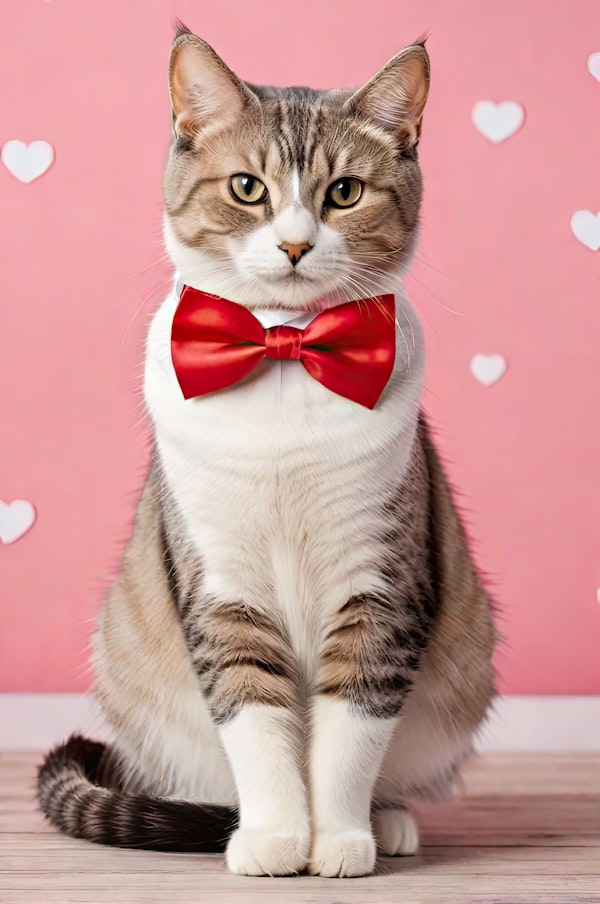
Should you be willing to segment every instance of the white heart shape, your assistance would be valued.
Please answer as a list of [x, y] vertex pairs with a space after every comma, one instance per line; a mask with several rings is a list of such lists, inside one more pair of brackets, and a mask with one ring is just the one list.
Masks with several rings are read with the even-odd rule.
[[587, 68], [590, 73], [596, 80], [600, 81], [600, 52], [595, 52], [590, 55], [587, 61]]
[[503, 376], [506, 371], [507, 365], [505, 358], [500, 354], [492, 354], [488, 355], [482, 354], [476, 354], [472, 359], [470, 364], [471, 372], [479, 382], [486, 386], [494, 384]]
[[23, 500], [16, 500], [11, 503], [5, 503], [0, 500], [0, 541], [6, 544], [13, 543], [25, 534], [33, 525], [36, 519], [36, 512], [34, 506], [29, 501]]
[[571, 228], [576, 238], [587, 247], [594, 251], [600, 250], [600, 212], [594, 214], [588, 210], [578, 210], [572, 217], [570, 222]]
[[484, 100], [475, 104], [472, 111], [472, 121], [480, 133], [494, 143], [500, 143], [517, 131], [524, 121], [524, 110], [521, 104], [515, 101], [507, 101], [497, 104], [491, 101]]
[[54, 162], [54, 148], [49, 142], [42, 140], [37, 140], [27, 144], [17, 139], [7, 141], [3, 146], [1, 153], [1, 159], [9, 172], [22, 182], [29, 183], [44, 174]]

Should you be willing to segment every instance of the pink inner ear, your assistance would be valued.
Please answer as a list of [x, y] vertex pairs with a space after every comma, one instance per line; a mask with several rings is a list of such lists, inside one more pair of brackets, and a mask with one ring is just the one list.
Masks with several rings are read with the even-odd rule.
[[418, 136], [420, 124], [428, 94], [429, 80], [429, 64], [425, 48], [420, 47], [408, 48], [391, 61], [362, 89], [358, 91], [357, 104], [368, 114], [388, 128], [407, 131], [413, 140]]
[[407, 97], [399, 91], [397, 95], [391, 94], [374, 98], [369, 106], [374, 118], [393, 128], [397, 128], [401, 125], [405, 127], [409, 125]]
[[240, 115], [247, 99], [245, 88], [208, 45], [194, 38], [184, 39], [182, 46], [174, 49], [170, 75], [171, 96], [175, 119], [176, 131], [185, 134], [197, 133], [209, 121], [218, 121], [225, 125], [233, 124]]

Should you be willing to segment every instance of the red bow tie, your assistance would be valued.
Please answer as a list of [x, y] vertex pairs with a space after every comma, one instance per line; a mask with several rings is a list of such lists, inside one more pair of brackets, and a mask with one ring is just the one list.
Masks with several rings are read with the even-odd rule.
[[249, 310], [228, 300], [184, 286], [173, 321], [171, 339], [171, 354], [178, 382], [186, 399], [204, 395], [233, 385], [253, 371], [265, 358], [300, 361], [312, 377], [332, 391], [372, 409], [383, 391], [392, 373], [395, 355], [395, 297], [390, 294], [345, 304], [326, 310], [313, 319], [304, 330], [285, 325], [265, 329]]

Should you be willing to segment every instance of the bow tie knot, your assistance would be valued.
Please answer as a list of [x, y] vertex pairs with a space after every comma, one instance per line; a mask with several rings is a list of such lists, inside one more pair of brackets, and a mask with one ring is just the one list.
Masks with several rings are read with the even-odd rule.
[[279, 325], [265, 330], [265, 357], [270, 359], [291, 360], [299, 361], [301, 357], [302, 346], [302, 342], [304, 331], [298, 328], [286, 325]]

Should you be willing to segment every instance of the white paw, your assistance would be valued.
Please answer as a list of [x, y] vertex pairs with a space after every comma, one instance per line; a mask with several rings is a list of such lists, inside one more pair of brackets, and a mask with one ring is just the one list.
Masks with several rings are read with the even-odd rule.
[[308, 870], [311, 874], [326, 877], [354, 877], [369, 874], [373, 871], [376, 857], [376, 849], [373, 837], [369, 831], [358, 829], [353, 829], [334, 834], [319, 832], [315, 836], [308, 866]]
[[374, 829], [379, 848], [382, 854], [390, 856], [400, 855], [404, 856], [416, 854], [419, 846], [419, 835], [417, 823], [408, 809], [381, 809], [374, 816]]
[[309, 849], [309, 837], [307, 832], [302, 835], [293, 835], [286, 832], [271, 832], [255, 829], [239, 828], [234, 832], [229, 841], [226, 852], [226, 863], [231, 872], [243, 875], [256, 875], [283, 876], [299, 873], [306, 867]]

